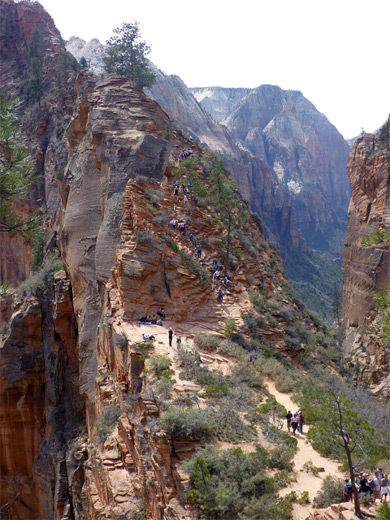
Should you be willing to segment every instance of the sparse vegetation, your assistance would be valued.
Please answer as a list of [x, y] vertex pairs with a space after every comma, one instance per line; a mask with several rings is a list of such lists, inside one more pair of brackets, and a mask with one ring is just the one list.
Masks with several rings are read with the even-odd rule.
[[104, 442], [105, 440], [112, 431], [117, 423], [120, 416], [122, 412], [121, 411], [117, 404], [112, 404], [102, 409], [102, 413], [99, 418], [97, 424], [97, 429], [98, 437], [100, 442]]

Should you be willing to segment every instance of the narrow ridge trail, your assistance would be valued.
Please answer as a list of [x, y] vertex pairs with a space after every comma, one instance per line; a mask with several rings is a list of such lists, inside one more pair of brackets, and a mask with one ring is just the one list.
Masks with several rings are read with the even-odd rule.
[[[306, 505], [294, 504], [294, 520], [305, 520], [309, 513], [313, 511], [312, 504], [313, 499], [321, 488], [322, 481], [326, 476], [330, 475], [342, 478], [346, 478], [345, 474], [339, 470], [339, 464], [332, 460], [323, 457], [317, 452], [312, 447], [306, 440], [306, 433], [308, 428], [305, 424], [303, 435], [298, 433], [296, 436], [298, 442], [297, 449], [294, 458], [294, 468], [293, 472], [297, 482], [292, 482], [288, 487], [281, 489], [279, 493], [282, 496], [286, 495], [292, 491], [296, 491], [299, 497], [303, 491], [308, 491], [311, 503]], [[294, 403], [289, 394], [278, 392], [273, 381], [267, 379], [266, 386], [269, 392], [275, 397], [278, 402], [293, 413], [298, 409], [298, 405]], [[303, 465], [310, 459], [315, 467], [324, 468], [323, 472], [318, 473], [318, 476], [308, 473], [303, 469]], [[284, 429], [286, 429], [286, 423], [284, 420]]]

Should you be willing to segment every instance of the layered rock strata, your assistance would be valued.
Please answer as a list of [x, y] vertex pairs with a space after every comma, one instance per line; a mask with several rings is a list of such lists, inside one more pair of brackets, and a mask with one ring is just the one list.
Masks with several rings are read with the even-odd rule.
[[378, 241], [376, 245], [364, 247], [362, 239], [379, 230], [383, 233], [390, 227], [388, 204], [390, 193], [390, 156], [386, 149], [378, 140], [378, 135], [366, 134], [357, 140], [351, 152], [347, 169], [352, 185], [352, 196], [348, 216], [348, 225], [343, 262], [343, 279], [344, 283], [343, 304], [344, 325], [346, 334], [345, 351], [356, 368], [356, 376], [359, 383], [370, 388], [378, 397], [390, 399], [390, 357], [388, 349], [381, 338], [381, 314], [374, 300], [378, 292], [390, 289], [390, 253], [384, 242]]

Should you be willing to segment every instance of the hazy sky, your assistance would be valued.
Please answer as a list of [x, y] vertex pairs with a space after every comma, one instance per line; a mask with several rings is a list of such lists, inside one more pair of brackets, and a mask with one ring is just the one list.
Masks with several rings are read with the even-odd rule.
[[103, 44], [111, 35], [113, 29], [125, 22], [140, 22], [141, 35], [152, 47], [150, 58], [165, 74], [178, 74], [188, 86], [255, 87], [265, 83], [277, 85], [284, 89], [300, 90], [337, 128], [346, 139], [358, 135], [362, 127], [369, 133], [383, 124], [390, 111], [390, 29], [390, 0], [197, 0], [190, 2], [174, 0], [40, 0], [42, 4], [51, 15], [65, 40], [74, 35], [88, 41], [96, 36]]

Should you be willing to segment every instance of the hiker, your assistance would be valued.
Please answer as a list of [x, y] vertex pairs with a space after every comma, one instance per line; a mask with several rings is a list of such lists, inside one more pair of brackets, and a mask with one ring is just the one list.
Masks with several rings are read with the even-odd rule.
[[230, 282], [230, 276], [226, 275], [225, 274], [224, 283], [225, 287], [227, 287], [228, 289]]
[[220, 262], [218, 268], [218, 269], [221, 274], [224, 268], [223, 264], [224, 263]]
[[197, 249], [197, 258], [200, 259], [202, 255], [202, 248], [201, 244], [198, 244]]
[[179, 194], [179, 191], [178, 187], [175, 187], [174, 194], [175, 197], [177, 198]]
[[178, 227], [182, 234], [184, 235], [184, 222], [179, 222]]
[[343, 487], [343, 497], [345, 501], [350, 502], [348, 501], [353, 501], [353, 490], [352, 485], [348, 479], [345, 479], [345, 483]]
[[300, 433], [303, 434], [303, 426], [305, 423], [304, 417], [301, 411], [300, 411], [298, 415], [299, 422], [298, 423], [298, 428]]
[[224, 294], [223, 293], [221, 289], [219, 289], [217, 293], [218, 301], [219, 305], [220, 304], [222, 303]]
[[171, 327], [168, 332], [169, 340], [169, 347], [172, 347], [172, 343], [173, 331]]
[[176, 220], [174, 217], [171, 221], [172, 229], [175, 230], [176, 230]]
[[165, 309], [162, 305], [158, 311], [157, 310], [157, 315], [163, 320], [165, 320]]
[[381, 496], [380, 500], [385, 502], [387, 501], [387, 495], [390, 494], [388, 482], [388, 476], [387, 478], [384, 474], [383, 477], [381, 479], [381, 488], [380, 490]]
[[252, 363], [256, 362], [257, 358], [257, 354], [251, 354], [250, 357], [250, 362]]
[[176, 339], [176, 345], [178, 352], [181, 348], [181, 336], [178, 336]]
[[289, 410], [286, 416], [287, 424], [287, 428], [290, 433], [291, 427], [291, 420], [293, 416], [290, 410]]
[[189, 238], [191, 242], [195, 245], [196, 244], [196, 240], [195, 236], [191, 233], [190, 232]]
[[292, 429], [294, 436], [296, 435], [296, 431], [298, 427], [299, 422], [299, 418], [297, 413], [294, 413], [293, 418], [292, 416], [291, 423]]
[[217, 269], [217, 264], [216, 260], [213, 260], [212, 265], [212, 273], [214, 274]]
[[155, 336], [154, 335], [150, 335], [142, 334], [142, 338], [145, 340], [155, 341], [153, 340], [155, 340]]
[[188, 200], [188, 198], [186, 194], [184, 194], [183, 199], [184, 206], [186, 207]]
[[364, 473], [362, 478], [360, 480], [360, 488], [359, 493], [371, 494], [371, 490], [369, 486], [368, 485], [367, 476], [369, 475], [366, 473]]
[[375, 505], [376, 499], [381, 499], [381, 480], [379, 476], [379, 471], [375, 472], [375, 475], [372, 480], [373, 482], [373, 488], [371, 488], [373, 491], [373, 502]]

